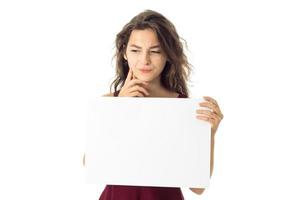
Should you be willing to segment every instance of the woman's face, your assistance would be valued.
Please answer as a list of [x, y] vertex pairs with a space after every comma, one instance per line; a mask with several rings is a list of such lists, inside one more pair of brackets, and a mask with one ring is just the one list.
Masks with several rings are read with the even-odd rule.
[[133, 70], [134, 76], [140, 80], [150, 82], [154, 80], [159, 80], [161, 72], [162, 72], [166, 63], [167, 59], [165, 54], [160, 46], [159, 40], [158, 40], [157, 35], [153, 30], [149, 29], [142, 30], [134, 30], [132, 31], [129, 39], [124, 57], [128, 62], [129, 67]]

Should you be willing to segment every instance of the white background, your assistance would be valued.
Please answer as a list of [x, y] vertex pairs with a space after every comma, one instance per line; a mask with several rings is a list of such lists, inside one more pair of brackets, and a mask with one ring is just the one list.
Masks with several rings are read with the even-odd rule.
[[202, 196], [198, 196], [187, 189], [183, 189], [186, 199], [300, 199], [298, 189], [300, 177], [299, 150], [299, 97], [300, 37], [300, 8], [296, 1], [285, 0], [279, 1], [254, 0], [248, 1], [207, 1], [203, 2], [189, 1], [176, 2], [172, 1], [67, 1], [63, 0], [43, 1], [4, 1], [0, 3], [0, 171], [0, 199], [98, 199], [104, 186], [85, 184], [85, 170], [82, 166], [82, 157], [85, 146], [85, 128], [86, 104], [89, 98], [109, 92], [109, 85], [115, 73], [112, 59], [115, 36], [132, 17], [145, 9], [151, 9], [161, 12], [174, 23], [180, 35], [187, 41], [189, 49], [188, 56], [194, 67], [194, 72], [190, 86], [192, 98], [207, 95], [217, 99], [225, 117], [216, 135], [215, 166], [210, 188]]

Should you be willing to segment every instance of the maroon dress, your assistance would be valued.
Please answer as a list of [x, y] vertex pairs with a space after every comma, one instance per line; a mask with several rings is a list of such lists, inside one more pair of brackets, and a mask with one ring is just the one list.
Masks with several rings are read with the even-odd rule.
[[[106, 185], [106, 186], [101, 195], [99, 199], [100, 200], [184, 200], [184, 198], [180, 188], [176, 187], [160, 187], [140, 186], [136, 186]], [[179, 94], [178, 98], [186, 98], [188, 97], [182, 94]], [[119, 91], [114, 92], [114, 96], [118, 96]]]

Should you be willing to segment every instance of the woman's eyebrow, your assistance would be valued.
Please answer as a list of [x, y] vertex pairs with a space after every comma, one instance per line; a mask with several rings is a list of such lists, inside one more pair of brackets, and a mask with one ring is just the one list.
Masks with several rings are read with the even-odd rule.
[[155, 46], [151, 46], [150, 49], [159, 48], [160, 48], [160, 45], [153, 45]]
[[[149, 49], [160, 48], [160, 45], [154, 45], [149, 48]], [[140, 49], [141, 49], [143, 48], [137, 45], [133, 44], [131, 45], [130, 46], [130, 47], [134, 47]]]
[[141, 47], [137, 45], [133, 44], [131, 45], [130, 46], [130, 47], [134, 47], [140, 49], [141, 49]]

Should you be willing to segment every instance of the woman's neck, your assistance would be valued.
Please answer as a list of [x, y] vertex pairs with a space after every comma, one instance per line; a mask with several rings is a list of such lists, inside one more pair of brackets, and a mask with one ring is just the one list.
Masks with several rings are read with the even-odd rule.
[[149, 83], [146, 88], [147, 88], [147, 91], [151, 94], [146, 97], [177, 97], [178, 95], [178, 93], [169, 90], [165, 88], [162, 84], [160, 80], [160, 78], [158, 78], [150, 82], [147, 83]]

